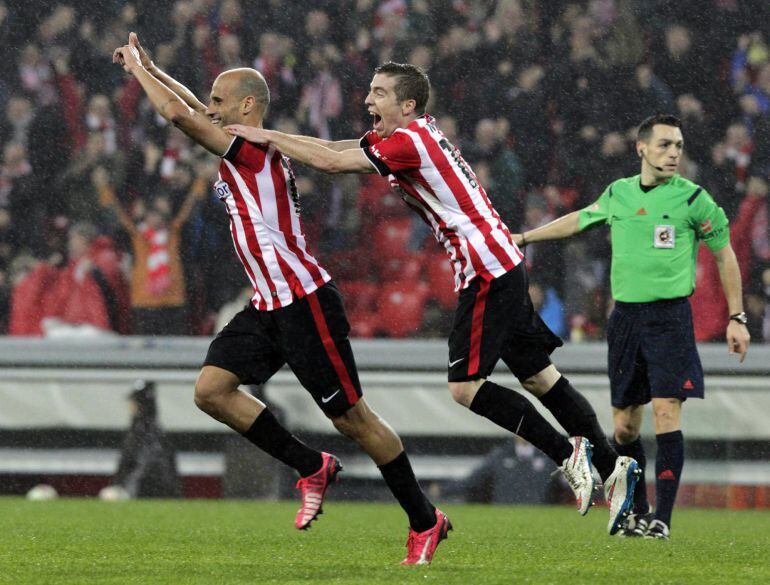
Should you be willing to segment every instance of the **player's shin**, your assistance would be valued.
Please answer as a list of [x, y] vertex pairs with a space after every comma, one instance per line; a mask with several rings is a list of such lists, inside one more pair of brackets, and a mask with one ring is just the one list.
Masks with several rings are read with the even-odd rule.
[[559, 465], [572, 454], [572, 447], [566, 438], [556, 431], [550, 423], [540, 415], [530, 401], [516, 391], [486, 381], [479, 389], [470, 405], [470, 410], [488, 419], [531, 443]]
[[303, 478], [316, 473], [322, 466], [322, 454], [304, 444], [282, 426], [271, 412], [266, 407], [259, 415], [249, 429], [241, 434], [249, 441], [273, 457], [295, 469]]
[[618, 455], [609, 443], [599, 423], [593, 408], [590, 404], [569, 382], [565, 377], [561, 376], [549, 391], [540, 397], [541, 403], [549, 410], [570, 436], [582, 436], [588, 438], [593, 446], [592, 462], [603, 480], [607, 479], [614, 469], [616, 459]]

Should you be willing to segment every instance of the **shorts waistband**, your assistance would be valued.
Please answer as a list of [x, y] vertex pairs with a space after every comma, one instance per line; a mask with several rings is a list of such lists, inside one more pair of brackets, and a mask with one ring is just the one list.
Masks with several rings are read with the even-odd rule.
[[623, 310], [642, 310], [650, 308], [661, 308], [674, 306], [683, 304], [688, 302], [688, 297], [677, 297], [679, 298], [656, 300], [657, 301], [633, 303], [618, 301], [614, 302], [616, 307]]

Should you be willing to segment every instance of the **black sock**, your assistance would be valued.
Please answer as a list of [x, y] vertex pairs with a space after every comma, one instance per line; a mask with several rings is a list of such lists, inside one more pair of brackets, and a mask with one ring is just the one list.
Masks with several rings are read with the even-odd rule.
[[470, 406], [470, 410], [486, 418], [526, 440], [545, 454], [559, 466], [572, 454], [572, 447], [565, 437], [558, 433], [548, 421], [542, 417], [529, 400], [517, 392], [486, 381], [479, 389]]
[[393, 461], [378, 467], [386, 483], [397, 500], [408, 516], [411, 528], [417, 532], [423, 532], [433, 527], [436, 523], [435, 508], [430, 502], [422, 491], [414, 474], [409, 460], [404, 450]]
[[637, 437], [635, 441], [624, 445], [617, 442], [617, 438], [613, 438], [613, 445], [616, 451], [619, 455], [630, 456], [636, 460], [642, 472], [638, 479], [634, 494], [634, 500], [633, 513], [638, 514], [643, 514], [648, 513], [649, 509], [645, 476], [646, 458], [641, 438]]
[[245, 438], [270, 455], [289, 466], [297, 470], [302, 477], [306, 477], [319, 471], [323, 462], [321, 453], [305, 445], [283, 427], [266, 407], [258, 416], [250, 428], [242, 434]]
[[565, 377], [561, 376], [550, 390], [540, 398], [541, 403], [550, 411], [570, 436], [581, 436], [586, 438], [593, 444], [592, 461], [603, 481], [613, 472], [616, 460], [618, 455], [610, 445], [598, 421], [594, 410], [588, 401], [577, 390], [573, 388]]
[[683, 435], [680, 430], [656, 435], [657, 445], [656, 466], [656, 504], [655, 517], [671, 527], [671, 517], [684, 463], [684, 452]]

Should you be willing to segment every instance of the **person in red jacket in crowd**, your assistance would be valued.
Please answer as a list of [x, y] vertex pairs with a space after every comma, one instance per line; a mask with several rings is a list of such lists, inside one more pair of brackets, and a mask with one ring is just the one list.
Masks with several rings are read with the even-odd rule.
[[18, 282], [12, 294], [9, 333], [13, 335], [41, 335], [55, 331], [58, 326], [89, 326], [106, 331], [125, 331], [127, 323], [127, 295], [125, 283], [120, 271], [119, 258], [111, 240], [98, 234], [93, 225], [83, 222], [73, 224], [68, 233], [68, 262], [59, 269], [51, 262], [42, 262]]
[[[691, 299], [696, 342], [719, 340], [724, 334], [724, 321], [723, 316], [727, 310], [726, 302], [721, 292], [721, 283], [718, 268], [712, 255], [705, 252], [701, 245], [697, 262], [695, 291]], [[768, 191], [768, 186], [765, 180], [759, 177], [753, 176], [747, 182], [747, 193], [741, 204], [736, 218], [732, 223], [730, 234], [732, 246], [737, 258], [743, 282], [750, 282], [752, 271], [753, 247], [759, 221], [767, 217], [767, 213], [762, 213]], [[765, 220], [764, 233], [767, 240], [767, 221]], [[765, 260], [770, 262], [770, 253]], [[763, 226], [759, 226], [760, 234]]]

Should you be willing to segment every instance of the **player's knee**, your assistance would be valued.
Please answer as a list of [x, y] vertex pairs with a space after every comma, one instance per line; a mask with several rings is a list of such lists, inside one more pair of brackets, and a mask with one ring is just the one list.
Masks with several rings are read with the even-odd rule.
[[231, 392], [238, 387], [232, 388], [230, 384], [226, 384], [218, 380], [214, 377], [206, 375], [203, 372], [198, 378], [195, 385], [194, 396], [194, 402], [197, 407], [204, 412], [211, 414], [217, 410], [218, 405], [228, 392]]
[[343, 435], [352, 439], [355, 439], [361, 435], [365, 426], [365, 422], [359, 414], [349, 411], [339, 416], [331, 417], [332, 422], [337, 431]]
[[470, 407], [477, 390], [476, 386], [471, 382], [449, 382], [449, 390], [454, 401], [466, 407]]
[[625, 420], [623, 421], [615, 421], [615, 429], [614, 427], [615, 438], [617, 442], [623, 445], [629, 444], [635, 441], [640, 436], [640, 430], [634, 426], [630, 420]]
[[678, 421], [681, 406], [679, 400], [673, 398], [668, 399], [658, 399], [653, 401], [653, 415], [657, 423], [674, 423]]

